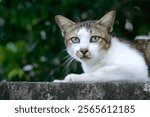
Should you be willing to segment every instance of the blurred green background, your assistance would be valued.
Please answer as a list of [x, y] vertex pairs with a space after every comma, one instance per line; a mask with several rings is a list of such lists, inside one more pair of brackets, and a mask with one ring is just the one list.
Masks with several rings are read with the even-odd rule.
[[90, 19], [100, 19], [104, 14], [112, 9], [115, 9], [117, 13], [116, 21], [114, 27], [114, 34], [127, 39], [132, 40], [138, 35], [148, 35], [150, 28], [150, 0], [0, 0], [0, 81], [51, 81], [55, 79], [63, 79], [65, 75], [71, 72], [77, 73], [81, 73], [82, 71], [80, 64], [74, 61], [73, 63], [68, 62], [67, 58], [67, 54], [65, 50], [64, 42], [59, 29], [55, 22], [55, 15], [59, 14], [69, 18], [77, 22]]

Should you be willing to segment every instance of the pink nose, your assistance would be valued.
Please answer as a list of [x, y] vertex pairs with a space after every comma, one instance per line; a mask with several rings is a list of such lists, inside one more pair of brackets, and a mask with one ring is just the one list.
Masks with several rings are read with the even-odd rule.
[[80, 52], [85, 55], [88, 51], [88, 49], [86, 48], [82, 48], [81, 47]]

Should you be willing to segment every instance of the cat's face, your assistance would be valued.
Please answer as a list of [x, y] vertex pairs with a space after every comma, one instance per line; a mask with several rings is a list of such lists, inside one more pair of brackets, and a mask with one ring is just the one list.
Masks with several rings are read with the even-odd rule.
[[96, 60], [101, 58], [106, 50], [109, 48], [110, 44], [110, 37], [107, 37], [107, 40], [104, 33], [106, 32], [101, 33], [97, 33], [96, 29], [94, 27], [89, 29], [88, 29], [84, 27], [79, 27], [81, 28], [77, 28], [70, 32], [71, 33], [66, 34], [65, 38], [66, 40], [66, 44], [67, 50], [70, 55], [77, 60], [81, 62], [86, 62]]
[[111, 33], [113, 28], [112, 27], [114, 22], [115, 16], [115, 11], [111, 11], [108, 13], [99, 20], [97, 21], [88, 21], [77, 23], [75, 23], [68, 19], [62, 16], [56, 16], [56, 21], [58, 24], [60, 28], [65, 39], [66, 47], [68, 52], [72, 57], [78, 61], [83, 62], [90, 62], [98, 60], [103, 57], [105, 53], [108, 49], [110, 47], [111, 41]]

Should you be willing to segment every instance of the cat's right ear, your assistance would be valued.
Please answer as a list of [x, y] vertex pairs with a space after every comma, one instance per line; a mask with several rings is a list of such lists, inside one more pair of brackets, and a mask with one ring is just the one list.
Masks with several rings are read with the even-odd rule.
[[63, 37], [64, 35], [64, 31], [70, 26], [76, 24], [76, 23], [63, 16], [59, 15], [56, 15], [55, 17], [56, 23], [57, 23], [59, 27], [62, 32]]

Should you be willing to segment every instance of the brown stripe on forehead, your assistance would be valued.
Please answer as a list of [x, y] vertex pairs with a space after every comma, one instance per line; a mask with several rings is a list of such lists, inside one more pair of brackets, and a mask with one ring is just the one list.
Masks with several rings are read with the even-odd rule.
[[94, 20], [89, 20], [91, 21], [86, 21], [82, 22], [79, 24], [80, 28], [84, 27], [88, 30], [92, 27], [95, 22]]

